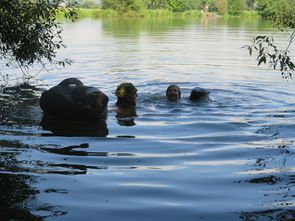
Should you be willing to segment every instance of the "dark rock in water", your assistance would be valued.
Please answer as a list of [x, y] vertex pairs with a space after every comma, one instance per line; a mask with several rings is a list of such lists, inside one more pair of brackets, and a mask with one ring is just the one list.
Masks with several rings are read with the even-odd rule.
[[84, 86], [83, 83], [76, 78], [69, 78], [64, 80], [60, 83], [42, 94], [40, 100], [40, 106], [43, 111], [47, 114], [57, 117], [61, 119], [79, 121], [90, 121], [100, 119], [107, 119], [107, 111], [108, 97], [103, 92], [98, 89], [94, 87]]
[[197, 101], [207, 99], [210, 93], [210, 91], [206, 89], [197, 87], [196, 87], [192, 89], [189, 99], [192, 101]]
[[102, 137], [106, 137], [109, 133], [106, 122], [104, 119], [99, 119], [91, 121], [79, 121], [67, 120], [56, 117], [51, 115], [45, 114], [44, 115], [41, 121], [41, 125], [43, 130], [47, 130], [52, 132], [54, 136], [81, 136]]

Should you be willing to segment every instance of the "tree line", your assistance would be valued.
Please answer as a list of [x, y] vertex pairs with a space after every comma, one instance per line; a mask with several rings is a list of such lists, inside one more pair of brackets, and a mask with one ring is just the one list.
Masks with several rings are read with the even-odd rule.
[[[94, 0], [78, 0], [79, 6], [83, 8], [92, 8], [111, 9], [116, 11], [120, 14], [125, 14], [131, 11], [136, 12], [143, 10], [168, 10], [176, 13], [188, 11], [192, 10], [196, 10], [206, 12], [215, 12], [220, 14], [239, 15], [245, 10], [255, 10], [263, 14], [263, 5], [265, 4], [265, 0], [100, 0], [102, 1]], [[66, 0], [67, 4], [71, 4], [75, 0]]]
[[205, 12], [217, 12], [221, 14], [228, 13], [232, 15], [237, 15], [241, 14], [243, 10], [252, 8], [251, 2], [243, 0], [126, 0], [101, 0], [101, 7], [104, 9], [111, 9], [121, 12], [119, 13], [124, 13], [130, 10], [138, 10], [147, 9], [154, 10], [165, 9], [174, 12], [182, 12], [192, 10], [199, 10]]

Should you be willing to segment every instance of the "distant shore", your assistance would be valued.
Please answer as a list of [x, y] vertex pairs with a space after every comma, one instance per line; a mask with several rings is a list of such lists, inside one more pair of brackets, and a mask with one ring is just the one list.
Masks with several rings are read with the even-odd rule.
[[[139, 12], [137, 12], [131, 11], [124, 14], [120, 14], [116, 11], [111, 9], [94, 9], [78, 8], [77, 11], [78, 19], [89, 18], [93, 18], [93, 19], [97, 18], [118, 17], [134, 17], [141, 18], [139, 17], [146, 18], [163, 18], [168, 17], [187, 18], [191, 18], [214, 17], [260, 17], [258, 13], [255, 11], [244, 11], [238, 16], [232, 16], [228, 14], [223, 14], [221, 15], [215, 12], [203, 12], [199, 10], [191, 10], [178, 13], [163, 9], [159, 10], [143, 10]], [[58, 12], [57, 14], [57, 18], [60, 19], [64, 18], [64, 17], [63, 13]]]

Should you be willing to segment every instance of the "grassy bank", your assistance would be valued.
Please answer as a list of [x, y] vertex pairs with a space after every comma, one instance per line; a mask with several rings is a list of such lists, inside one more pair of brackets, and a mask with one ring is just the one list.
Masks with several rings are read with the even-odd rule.
[[[90, 9], [80, 8], [78, 9], [77, 10], [77, 14], [79, 19], [88, 18], [93, 18], [93, 19], [97, 18], [110, 17], [138, 17], [153, 18], [170, 17], [191, 18], [199, 18], [205, 16], [209, 16], [236, 17], [259, 17], [258, 13], [255, 11], [243, 11], [241, 15], [239, 16], [232, 16], [228, 14], [220, 15], [216, 13], [205, 13], [205, 14], [198, 10], [192, 10], [179, 13], [175, 13], [171, 11], [163, 9], [159, 10], [145, 10], [138, 12], [131, 11], [126, 13], [122, 15], [118, 14], [118, 12], [111, 9]], [[64, 17], [63, 13], [59, 12], [57, 14], [57, 18], [59, 19], [63, 19]]]

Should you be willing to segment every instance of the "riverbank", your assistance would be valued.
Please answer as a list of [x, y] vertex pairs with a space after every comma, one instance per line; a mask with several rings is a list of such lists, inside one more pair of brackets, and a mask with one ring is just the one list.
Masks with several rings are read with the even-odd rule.
[[[258, 13], [255, 11], [243, 11], [241, 15], [237, 16], [232, 16], [228, 14], [223, 14], [221, 15], [217, 13], [213, 12], [209, 12], [205, 13], [201, 11], [197, 10], [191, 10], [183, 12], [177, 13], [167, 10], [163, 9], [157, 10], [143, 10], [138, 12], [132, 11], [128, 12], [124, 14], [120, 14], [116, 11], [111, 9], [92, 9], [78, 8], [77, 10], [77, 14], [79, 19], [87, 18], [91, 18], [96, 19], [94, 18], [113, 17], [135, 17], [154, 18], [158, 17], [160, 18], [169, 17], [190, 18], [213, 17], [221, 17], [219, 16], [226, 17], [259, 17]], [[60, 19], [64, 18], [64, 17], [63, 13], [59, 12], [58, 14], [57, 12], [57, 18]]]

